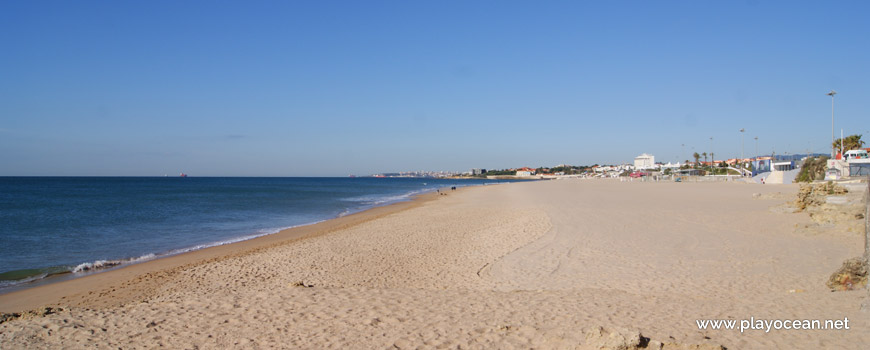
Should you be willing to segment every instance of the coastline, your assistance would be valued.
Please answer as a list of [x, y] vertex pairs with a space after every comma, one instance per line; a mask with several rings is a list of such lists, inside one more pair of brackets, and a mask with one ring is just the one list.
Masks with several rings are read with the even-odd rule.
[[[16, 177], [0, 185], [11, 186], [14, 213], [12, 221], [4, 227], [3, 236], [10, 243], [2, 247], [3, 258], [0, 264], [0, 294], [64, 280], [73, 279], [155, 259], [272, 234], [291, 228], [308, 225], [393, 203], [410, 200], [413, 196], [433, 191], [452, 182], [435, 179], [421, 185], [417, 179], [396, 179], [298, 178], [234, 178], [230, 177], [185, 179], [144, 177], [58, 177], [54, 178]], [[50, 249], [38, 242], [51, 242], [55, 236], [64, 237], [63, 249]], [[201, 203], [202, 193], [198, 192], [201, 186], [213, 186], [208, 203]], [[65, 190], [71, 188], [85, 195], [66, 197]], [[120, 193], [125, 200], [116, 203], [114, 196]], [[486, 181], [476, 181], [462, 186], [482, 184]], [[103, 208], [116, 207], [110, 215]], [[325, 195], [314, 194], [322, 190], [329, 192]], [[40, 208], [35, 211], [26, 208]]]
[[[139, 276], [148, 275], [160, 276], [178, 269], [216, 261], [235, 256], [241, 256], [262, 249], [284, 244], [288, 244], [304, 239], [326, 234], [409, 209], [414, 208], [439, 197], [435, 192], [427, 192], [411, 196], [409, 200], [373, 207], [360, 211], [314, 223], [285, 229], [278, 232], [227, 244], [218, 245], [108, 269], [79, 277], [53, 276], [37, 285], [14, 290], [0, 294], [0, 313], [18, 313], [45, 307], [68, 305], [83, 307], [100, 307], [110, 305], [118, 305], [140, 298], [134, 293], [114, 293], [108, 298], [104, 295], [97, 299], [88, 298], [93, 294], [105, 290], [117, 291], [117, 284], [136, 289], [129, 282]], [[160, 283], [157, 280], [148, 284]]]
[[[832, 292], [823, 283], [844, 260], [861, 253], [863, 236], [822, 226], [806, 230], [814, 222], [807, 214], [781, 210], [797, 193], [797, 185], [765, 186], [741, 183], [626, 182], [578, 179], [475, 187], [369, 211], [343, 223], [332, 219], [316, 230], [258, 244], [221, 246], [224, 251], [184, 262], [154, 261], [167, 266], [127, 276], [110, 272], [93, 276], [112, 280], [78, 285], [78, 295], [55, 295], [58, 308], [13, 317], [0, 324], [0, 341], [12, 347], [147, 347], [196, 348], [259, 347], [330, 348], [490, 348], [641, 349], [631, 343], [644, 338], [657, 349], [790, 348], [848, 347], [870, 341], [870, 315], [859, 310], [867, 291]], [[700, 329], [695, 320], [752, 319], [787, 319], [850, 320], [851, 330], [779, 331]]]

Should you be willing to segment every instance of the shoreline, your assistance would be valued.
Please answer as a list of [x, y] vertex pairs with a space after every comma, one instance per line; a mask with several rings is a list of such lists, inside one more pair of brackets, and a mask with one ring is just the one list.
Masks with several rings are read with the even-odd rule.
[[[341, 212], [332, 216], [318, 218], [312, 221], [290, 225], [282, 225], [272, 228], [262, 229], [255, 232], [240, 232], [238, 236], [232, 236], [212, 241], [148, 252], [140, 255], [134, 255], [116, 258], [107, 258], [95, 257], [69, 265], [56, 265], [44, 267], [28, 268], [6, 271], [2, 274], [29, 273], [24, 278], [0, 280], [0, 296], [18, 291], [27, 290], [41, 286], [85, 277], [151, 261], [188, 253], [219, 246], [229, 245], [279, 233], [288, 230], [313, 225], [358, 213], [364, 212], [376, 208], [414, 200], [415, 197], [435, 192], [450, 187], [444, 184], [444, 187], [428, 188], [419, 189], [396, 195], [387, 196], [380, 200], [347, 208]], [[481, 182], [481, 184], [461, 185], [461, 187], [489, 185]]]
[[[646, 338], [667, 348], [818, 348], [820, 344], [843, 348], [870, 341], [870, 317], [858, 309], [867, 297], [861, 290], [832, 293], [825, 283], [842, 262], [863, 252], [863, 237], [855, 232], [818, 224], [806, 213], [781, 210], [798, 192], [797, 186], [754, 186], [736, 183], [655, 183], [567, 180], [472, 188], [383, 207], [272, 236], [151, 262], [24, 292], [16, 299], [0, 297], [0, 302], [15, 301], [15, 308], [33, 311], [5, 316], [0, 328], [0, 341], [12, 347], [124, 347], [219, 348], [234, 347], [363, 348], [465, 347], [476, 348], [599, 348], [614, 337], [626, 340], [624, 348], [633, 349], [629, 340]], [[852, 330], [810, 332], [740, 332], [724, 329], [700, 329], [695, 320], [751, 319], [849, 319]], [[39, 306], [61, 306], [53, 309], [32, 309]]]
[[[198, 229], [198, 235], [191, 239], [149, 246], [142, 250], [121, 246], [112, 250], [103, 249], [93, 255], [87, 247], [75, 247], [71, 251], [82, 252], [67, 256], [63, 250], [52, 254], [44, 254], [44, 258], [34, 260], [34, 254], [23, 256], [23, 260], [14, 259], [17, 255], [11, 253], [0, 272], [0, 295], [66, 280], [79, 278], [153, 260], [160, 259], [217, 246], [232, 244], [278, 233], [285, 230], [303, 226], [307, 226], [380, 207], [411, 200], [416, 196], [449, 188], [449, 182], [429, 184], [423, 183], [422, 187], [398, 187], [399, 193], [369, 194], [362, 200], [355, 198], [341, 198], [337, 199], [348, 204], [340, 204], [336, 211], [327, 210], [315, 213], [309, 213], [299, 218], [282, 219], [261, 218], [247, 221], [257, 223], [246, 228], [220, 231], [221, 230]], [[487, 183], [483, 180], [472, 184], [463, 184], [458, 187], [496, 184], [501, 182]], [[163, 230], [151, 228], [155, 232], [171, 231], [173, 227], [167, 227]], [[125, 226], [137, 227], [136, 222], [128, 222]], [[209, 222], [204, 220], [199, 227], [207, 227]], [[55, 230], [63, 231], [69, 228], [61, 226]], [[147, 179], [148, 177], [135, 176], [130, 178], [140, 178]], [[58, 177], [62, 178], [78, 178], [76, 177]]]
[[[0, 313], [24, 312], [50, 306], [66, 306], [78, 296], [86, 296], [101, 290], [116, 290], [115, 285], [123, 285], [139, 276], [151, 274], [171, 273], [179, 269], [233, 257], [243, 256], [256, 251], [334, 232], [419, 206], [438, 197], [435, 190], [414, 195], [406, 200], [373, 207], [333, 218], [280, 230], [275, 233], [263, 235], [249, 239], [163, 256], [148, 260], [114, 267], [81, 276], [71, 276], [71, 272], [47, 277], [34, 285], [20, 288], [11, 287], [9, 292], [0, 292]], [[81, 297], [75, 306], [94, 306], [117, 305], [137, 299], [135, 294], [119, 298], [118, 295], [127, 293], [114, 293], [108, 300], [91, 300]]]

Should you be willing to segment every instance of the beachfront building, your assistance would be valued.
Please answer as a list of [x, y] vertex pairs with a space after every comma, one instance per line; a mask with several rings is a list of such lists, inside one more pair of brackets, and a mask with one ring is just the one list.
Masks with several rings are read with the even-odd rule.
[[679, 170], [682, 166], [683, 165], [678, 162], [676, 163], [672, 163], [668, 162], [667, 164], [660, 164], [659, 166], [663, 171], [666, 169], [670, 169], [673, 171]]
[[636, 158], [635, 156], [634, 163], [634, 169], [653, 169], [656, 167], [655, 160], [655, 156], [644, 153]]
[[471, 170], [471, 174], [474, 175], [482, 175], [486, 173], [487, 172], [486, 169], [478, 168], [474, 168]]
[[675, 171], [674, 173], [678, 175], [685, 176], [700, 176], [702, 170], [698, 169], [688, 168], [690, 169], [680, 169]]
[[775, 171], [787, 171], [795, 169], [795, 162], [793, 161], [783, 161], [781, 162], [776, 162], [772, 163], [772, 169]]
[[517, 169], [516, 172], [516, 176], [519, 177], [526, 177], [531, 176], [535, 174], [536, 170], [526, 167], [522, 167], [524, 168]]

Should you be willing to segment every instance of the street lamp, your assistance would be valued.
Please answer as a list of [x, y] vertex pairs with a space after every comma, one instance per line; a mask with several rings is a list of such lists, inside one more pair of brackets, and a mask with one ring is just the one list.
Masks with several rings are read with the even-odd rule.
[[832, 153], [831, 157], [832, 159], [836, 157], [836, 147], [834, 144], [834, 96], [838, 93], [834, 90], [829, 91], [831, 92], [825, 94], [831, 96], [832, 101], [831, 114], [832, 125], [831, 134], [831, 141]]
[[711, 155], [710, 168], [711, 174], [713, 170], [713, 166], [712, 166], [714, 161], [713, 156], [713, 137], [710, 137], [711, 149], [710, 155]]
[[[741, 165], [743, 163], [744, 155], [744, 136], [745, 130], [746, 129], [742, 128], [739, 130], [741, 134], [741, 156], [740, 161]], [[741, 166], [741, 175], [743, 172], [743, 166]]]
[[758, 136], [754, 137], [755, 143], [755, 159], [758, 160]]

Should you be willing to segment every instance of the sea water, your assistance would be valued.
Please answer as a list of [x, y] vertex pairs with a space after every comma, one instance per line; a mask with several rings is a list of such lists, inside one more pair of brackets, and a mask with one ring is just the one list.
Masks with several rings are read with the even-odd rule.
[[378, 206], [409, 199], [414, 195], [448, 187], [501, 183], [497, 180], [457, 180], [422, 178], [245, 178], [149, 177], [0, 177], [0, 292], [25, 285], [53, 275], [81, 275], [117, 266], [253, 238], [297, 226], [311, 224]]

